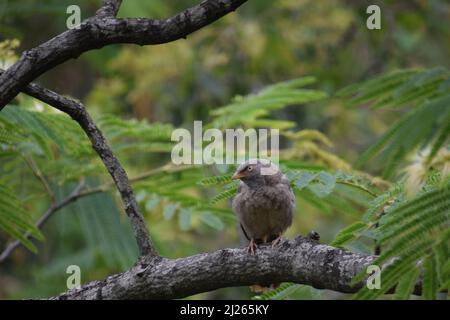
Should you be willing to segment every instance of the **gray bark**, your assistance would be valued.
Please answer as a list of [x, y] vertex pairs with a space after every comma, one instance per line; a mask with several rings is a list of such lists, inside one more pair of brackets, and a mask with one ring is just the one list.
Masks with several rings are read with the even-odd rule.
[[375, 260], [376, 256], [358, 254], [321, 244], [314, 240], [298, 236], [295, 240], [285, 241], [279, 247], [273, 248], [269, 245], [259, 246], [255, 255], [249, 254], [246, 249], [224, 249], [209, 253], [205, 253], [178, 259], [170, 259], [159, 257], [148, 260], [144, 257], [134, 266], [130, 270], [110, 276], [103, 280], [90, 282], [80, 288], [69, 291], [50, 299], [176, 299], [199, 293], [226, 287], [279, 282], [293, 282], [312, 286], [316, 288], [333, 290], [346, 293], [354, 292], [364, 284], [360, 283], [352, 288], [351, 280], [356, 274], [363, 270]]

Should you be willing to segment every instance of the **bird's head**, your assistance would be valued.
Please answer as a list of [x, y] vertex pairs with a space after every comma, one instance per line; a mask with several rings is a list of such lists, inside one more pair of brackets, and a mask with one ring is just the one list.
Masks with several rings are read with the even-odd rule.
[[242, 181], [247, 184], [251, 184], [260, 183], [265, 184], [266, 180], [271, 176], [280, 172], [276, 165], [269, 161], [264, 161], [257, 159], [250, 159], [241, 164], [237, 169], [233, 175], [231, 179], [234, 180], [240, 179]]

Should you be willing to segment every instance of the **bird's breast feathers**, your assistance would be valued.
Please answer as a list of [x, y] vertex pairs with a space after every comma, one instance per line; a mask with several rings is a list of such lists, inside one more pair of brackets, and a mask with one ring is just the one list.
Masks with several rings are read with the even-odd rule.
[[233, 200], [233, 207], [239, 214], [239, 211], [244, 211], [247, 213], [269, 212], [275, 214], [279, 211], [289, 210], [290, 212], [295, 206], [295, 201], [293, 192], [288, 185], [282, 184], [278, 184], [274, 186], [265, 186], [260, 188], [252, 189], [245, 186], [240, 187], [240, 191]]
[[252, 189], [245, 186], [241, 187], [240, 191], [233, 200], [233, 208], [238, 216], [242, 226], [248, 236], [253, 239], [260, 239], [269, 238], [274, 235], [278, 235], [285, 231], [292, 223], [293, 212], [295, 204], [294, 195], [288, 184], [279, 184], [274, 186], [265, 186], [261, 188]]

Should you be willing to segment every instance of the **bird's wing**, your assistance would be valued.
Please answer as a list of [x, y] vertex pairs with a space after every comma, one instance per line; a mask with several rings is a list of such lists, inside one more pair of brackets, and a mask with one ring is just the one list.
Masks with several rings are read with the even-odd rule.
[[282, 184], [287, 190], [288, 188], [289, 196], [290, 200], [294, 207], [295, 205], [295, 194], [291, 187], [289, 179], [285, 176], [282, 177], [280, 184]]

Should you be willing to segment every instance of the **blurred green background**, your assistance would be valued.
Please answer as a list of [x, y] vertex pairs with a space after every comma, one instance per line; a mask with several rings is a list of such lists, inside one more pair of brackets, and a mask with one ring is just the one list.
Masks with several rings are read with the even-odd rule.
[[[156, 46], [115, 45], [88, 52], [51, 70], [35, 81], [55, 91], [82, 100], [104, 130], [131, 178], [162, 166], [170, 160], [170, 133], [173, 127], [191, 128], [194, 120], [212, 121], [212, 110], [230, 103], [235, 96], [254, 93], [271, 84], [305, 76], [314, 76], [318, 81], [311, 87], [332, 96], [339, 89], [395, 69], [446, 66], [450, 65], [450, 4], [444, 0], [366, 1], [337, 0], [251, 0], [236, 11], [180, 41]], [[57, 213], [42, 230], [45, 240], [37, 243], [38, 253], [34, 254], [22, 247], [0, 266], [0, 299], [44, 297], [65, 291], [67, 265], [74, 264], [81, 266], [83, 283], [125, 270], [135, 262], [137, 251], [128, 222], [116, 193], [112, 191], [83, 198]], [[191, 182], [211, 175], [228, 173], [232, 168], [217, 167], [183, 171], [167, 174], [163, 170], [133, 184], [143, 213], [160, 252], [172, 258], [239, 245], [236, 221], [226, 200], [216, 204], [217, 212], [196, 211], [182, 201], [174, 201], [167, 193], [172, 186], [184, 195], [211, 198], [217, 193], [208, 188], [200, 188]], [[331, 143], [318, 141], [326, 155], [304, 156], [308, 164], [342, 170], [404, 114], [405, 110], [371, 110], [367, 108], [345, 108], [338, 99], [328, 99], [295, 104], [274, 111], [270, 118], [292, 122], [295, 130], [314, 129], [324, 134]], [[18, 39], [17, 55], [64, 31], [67, 6], [75, 3], [80, 6], [83, 19], [94, 14], [100, 1], [46, 0], [0, 0], [0, 41]], [[90, 150], [87, 139], [79, 138], [86, 148], [75, 155], [69, 151], [52, 150], [52, 159], [30, 154], [47, 178], [55, 198], [59, 199], [70, 193], [82, 175], [91, 186], [109, 182], [110, 177]], [[317, 230], [325, 243], [330, 242], [341, 228], [358, 219], [365, 206], [356, 200], [350, 211], [324, 203], [322, 209], [300, 198], [293, 227], [288, 231], [288, 237]], [[48, 207], [52, 199], [25, 163], [10, 165], [2, 156], [0, 170], [18, 197], [24, 201], [26, 210], [35, 222]], [[119, 13], [119, 17], [168, 17], [198, 2], [193, 0], [163, 1], [124, 0]], [[252, 296], [247, 288], [228, 288], [198, 295], [193, 298], [248, 298]], [[382, 30], [367, 30], [365, 10], [369, 4], [379, 4], [382, 11]], [[315, 290], [303, 285], [293, 294], [293, 298], [346, 298], [344, 294]], [[364, 168], [373, 176], [381, 175], [382, 163], [371, 163]], [[34, 100], [21, 96], [17, 104], [34, 107]], [[0, 232], [0, 249], [11, 239]], [[124, 138], [114, 131], [114, 125], [121, 127]], [[4, 58], [3, 69], [15, 58]], [[146, 141], [145, 137], [159, 134], [160, 138]], [[281, 146], [290, 147], [289, 139], [284, 139]], [[124, 120], [108, 119], [107, 114]]]

